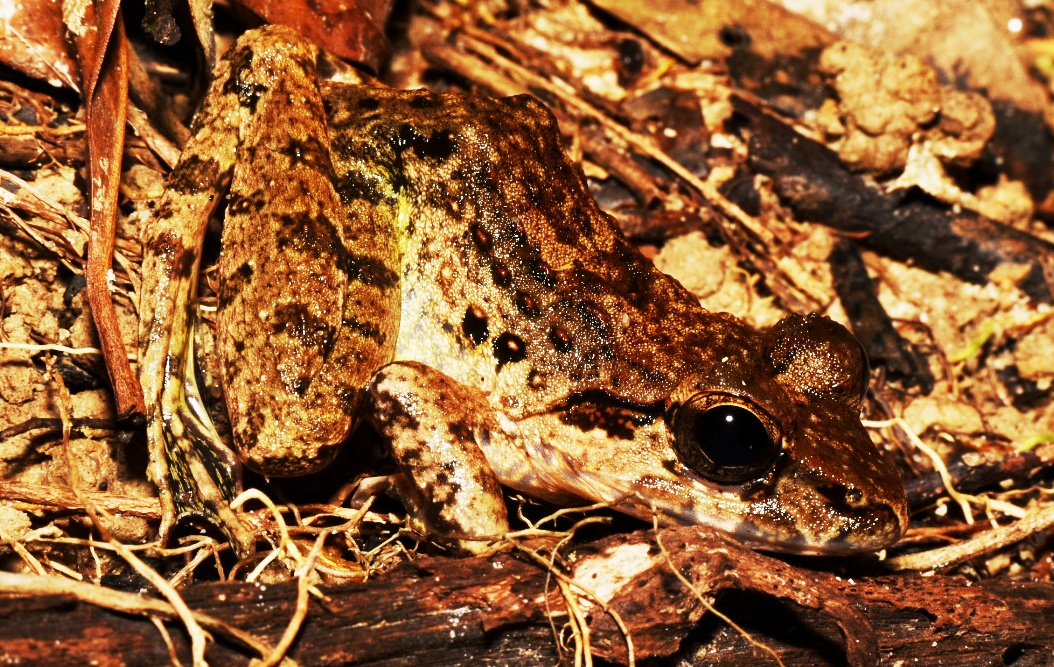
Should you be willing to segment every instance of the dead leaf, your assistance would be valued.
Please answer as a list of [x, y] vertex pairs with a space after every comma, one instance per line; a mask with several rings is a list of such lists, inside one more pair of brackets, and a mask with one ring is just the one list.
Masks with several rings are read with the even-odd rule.
[[292, 27], [329, 52], [342, 58], [364, 64], [377, 71], [389, 55], [390, 47], [384, 34], [384, 27], [392, 7], [392, 0], [353, 0], [349, 2], [337, 0], [321, 0], [317, 1], [301, 0], [292, 1], [280, 0], [237, 0], [237, 4], [268, 22]]
[[54, 86], [62, 86], [78, 90], [80, 86], [79, 69], [68, 53], [66, 44], [63, 38], [65, 31], [61, 6], [58, 0], [25, 0], [17, 5], [12, 2], [0, 6], [0, 63], [38, 80], [43, 80]]
[[752, 49], [766, 59], [811, 48], [817, 48], [833, 41], [833, 37], [818, 25], [767, 0], [725, 0], [721, 2], [691, 2], [687, 0], [653, 0], [645, 4], [635, 0], [592, 0], [595, 5], [642, 31], [662, 46], [694, 65], [705, 59], [723, 59], [729, 56], [741, 38], [748, 40]]
[[128, 72], [127, 45], [118, 1], [104, 1], [77, 18], [75, 25], [66, 24], [77, 37], [77, 54], [81, 67], [87, 115], [91, 201], [91, 228], [85, 272], [89, 302], [117, 402], [118, 412], [122, 417], [145, 412], [141, 388], [130, 366], [120, 331], [109, 285], [113, 255], [117, 208], [127, 112]]

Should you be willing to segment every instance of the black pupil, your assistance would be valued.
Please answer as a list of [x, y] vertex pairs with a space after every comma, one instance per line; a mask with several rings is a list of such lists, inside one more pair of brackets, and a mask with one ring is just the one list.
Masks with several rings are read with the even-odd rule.
[[694, 426], [694, 435], [696, 442], [702, 451], [717, 467], [747, 467], [756, 465], [771, 455], [773, 448], [773, 443], [767, 431], [757, 416], [747, 409], [734, 405], [720, 405], [710, 409], [698, 416]]

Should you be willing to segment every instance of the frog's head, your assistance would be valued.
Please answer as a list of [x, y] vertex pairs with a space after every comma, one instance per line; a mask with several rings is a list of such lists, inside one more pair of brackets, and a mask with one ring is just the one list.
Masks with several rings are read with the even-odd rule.
[[720, 331], [703, 345], [682, 347], [688, 369], [664, 403], [649, 413], [637, 413], [624, 403], [604, 405], [603, 400], [570, 408], [561, 421], [577, 426], [554, 434], [550, 441], [563, 440], [565, 456], [552, 459], [560, 470], [550, 476], [563, 491], [598, 500], [617, 499], [620, 509], [649, 520], [654, 510], [683, 522], [710, 525], [767, 548], [800, 553], [847, 553], [880, 550], [898, 541], [908, 524], [905, 491], [897, 469], [883, 458], [860, 423], [859, 414], [868, 379], [867, 359], [857, 340], [843, 327], [823, 316], [789, 316], [761, 335], [730, 315], [710, 314], [722, 321], [706, 331]]
[[664, 419], [668, 442], [676, 453], [679, 478], [695, 501], [680, 504], [679, 518], [715, 524], [752, 541], [778, 549], [811, 553], [841, 553], [882, 549], [898, 541], [908, 523], [904, 488], [897, 470], [881, 456], [858, 420], [868, 380], [867, 358], [858, 342], [845, 328], [825, 317], [791, 315], [767, 332], [751, 353], [738, 352], [721, 357], [718, 367], [684, 379], [673, 393]]

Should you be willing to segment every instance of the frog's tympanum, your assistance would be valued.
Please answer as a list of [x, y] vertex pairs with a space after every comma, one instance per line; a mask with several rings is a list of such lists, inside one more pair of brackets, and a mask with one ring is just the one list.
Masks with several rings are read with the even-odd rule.
[[[223, 494], [238, 461], [267, 475], [301, 475], [326, 465], [361, 419], [369, 422], [389, 445], [399, 469], [392, 483], [410, 507], [416, 529], [465, 551], [479, 551], [509, 529], [500, 485], [546, 501], [607, 502], [634, 516], [710, 525], [769, 548], [808, 554], [881, 550], [897, 540], [906, 526], [905, 494], [897, 472], [878, 452], [858, 420], [869, 369], [859, 344], [843, 327], [822, 316], [791, 316], [761, 334], [730, 314], [707, 312], [690, 293], [636, 252], [590, 195], [580, 169], [565, 156], [553, 115], [530, 96], [500, 99], [460, 94], [442, 95], [323, 80], [338, 70], [331, 59], [288, 29], [269, 27], [245, 35], [225, 58], [145, 239], [141, 377], [146, 395], [153, 475], [170, 521], [179, 513], [209, 513], [246, 543]], [[218, 355], [236, 455], [215, 435], [196, 388], [191, 334], [200, 250], [207, 221], [228, 192], [219, 265]]]

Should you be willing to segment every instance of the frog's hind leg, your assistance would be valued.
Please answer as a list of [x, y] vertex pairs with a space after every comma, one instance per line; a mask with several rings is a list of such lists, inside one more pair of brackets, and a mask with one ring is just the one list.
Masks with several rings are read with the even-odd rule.
[[[252, 550], [254, 539], [228, 505], [238, 483], [238, 459], [217, 435], [199, 402], [190, 346], [201, 244], [210, 215], [229, 189], [229, 198], [219, 270], [221, 286], [217, 320], [220, 366], [235, 444], [249, 464], [270, 474], [296, 474], [324, 464], [353, 426], [366, 381], [373, 370], [390, 358], [397, 318], [398, 279], [390, 269], [392, 244], [379, 246], [358, 232], [362, 218], [373, 224], [369, 210], [350, 220], [335, 191], [325, 110], [315, 73], [320, 52], [290, 29], [272, 26], [244, 34], [216, 69], [214, 81], [155, 217], [145, 231], [140, 373], [146, 401], [151, 478], [158, 486], [163, 509], [162, 538], [180, 516], [199, 516], [222, 528], [242, 553]], [[397, 315], [373, 324], [363, 314], [363, 301]]]
[[186, 145], [155, 213], [144, 228], [139, 343], [139, 373], [147, 410], [147, 434], [150, 459], [149, 474], [158, 489], [162, 508], [161, 537], [164, 541], [179, 516], [203, 516], [223, 529], [241, 552], [251, 549], [252, 538], [230, 509], [228, 500], [238, 485], [238, 460], [221, 440], [199, 404], [193, 362], [192, 333], [197, 311], [193, 304], [206, 225], [231, 180], [240, 141], [239, 128], [251, 115], [234, 97], [217, 92], [233, 78], [231, 59], [225, 59], [217, 66], [216, 79], [196, 120], [196, 132]]
[[256, 97], [251, 123], [244, 128], [239, 160], [234, 170], [218, 268], [220, 284], [217, 349], [234, 442], [246, 465], [266, 475], [289, 476], [309, 473], [329, 464], [355, 424], [366, 383], [374, 370], [392, 359], [398, 326], [400, 289], [392, 208], [345, 204], [337, 192], [326, 108], [315, 69], [320, 54], [287, 29], [271, 25], [238, 42], [253, 60], [238, 77], [238, 87], [251, 89]]
[[389, 443], [400, 470], [394, 485], [410, 510], [413, 527], [439, 542], [462, 552], [479, 553], [503, 538], [509, 529], [507, 513], [499, 481], [478, 444], [480, 439], [497, 435], [491, 408], [481, 393], [463, 385], [437, 370], [416, 362], [397, 362], [384, 367], [375, 374], [367, 393], [368, 412], [376, 428]]

